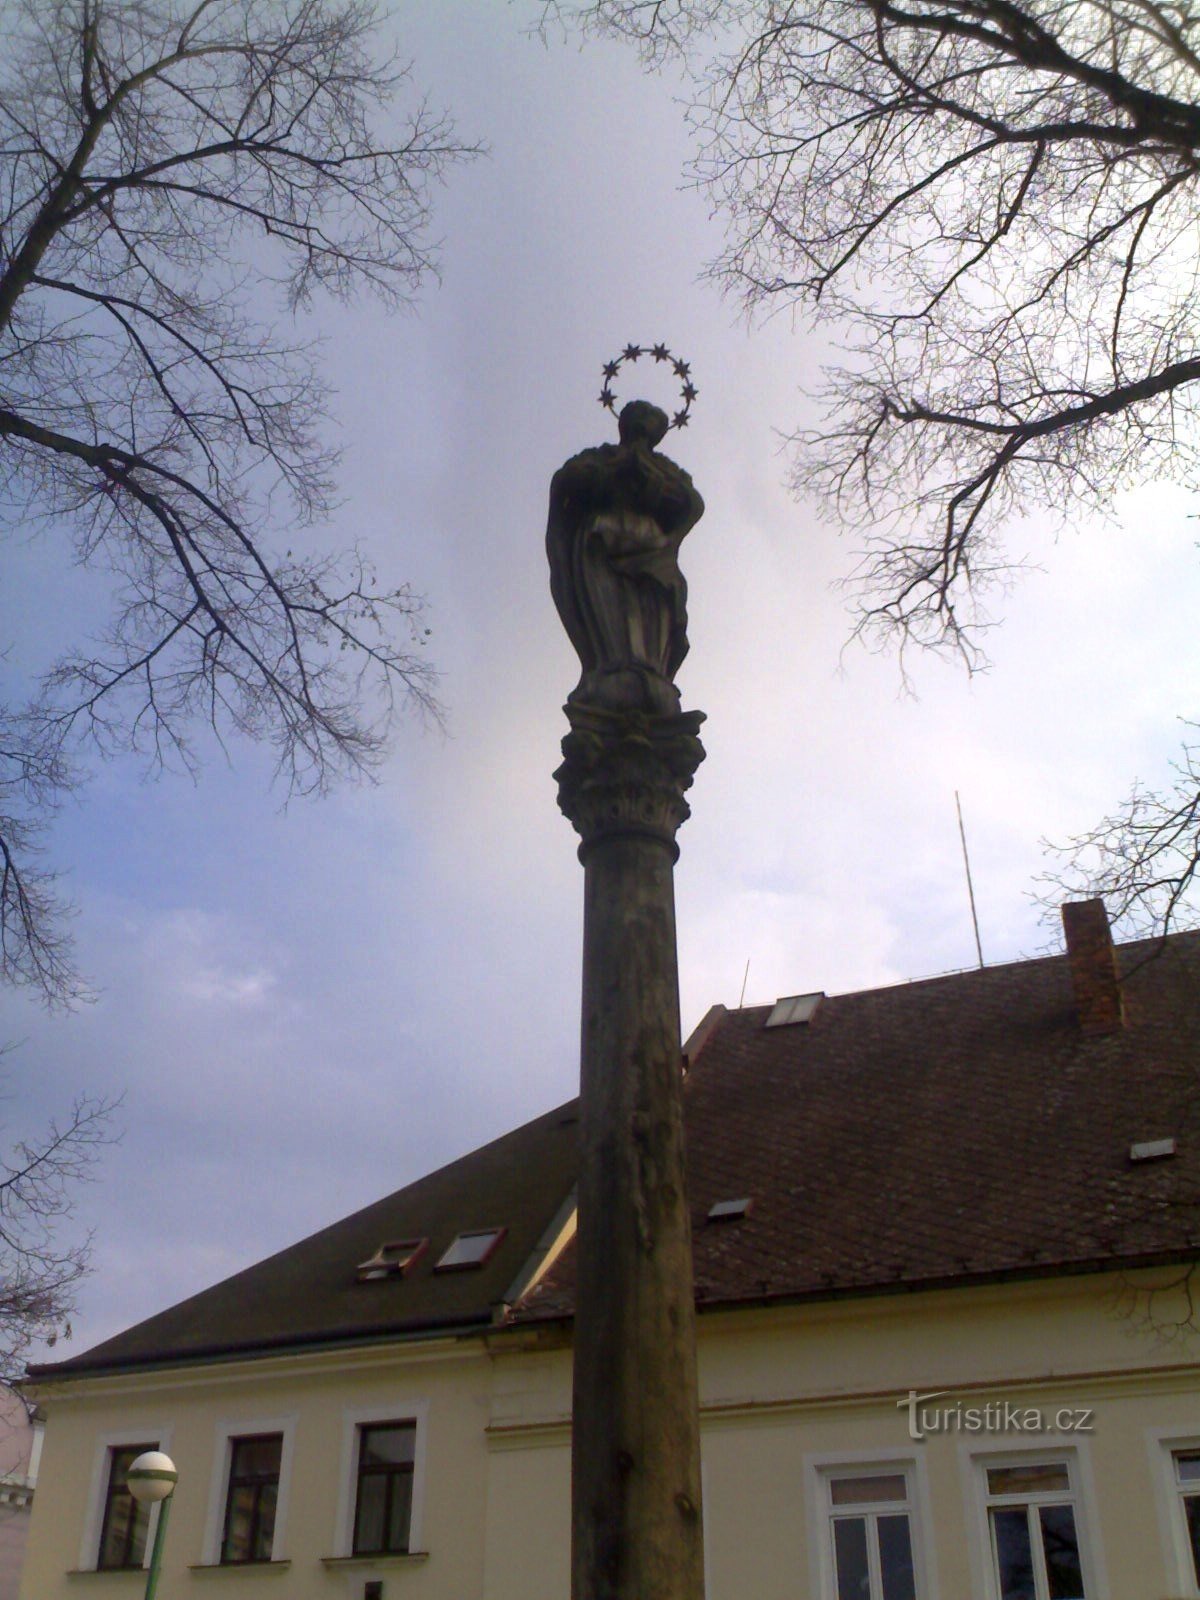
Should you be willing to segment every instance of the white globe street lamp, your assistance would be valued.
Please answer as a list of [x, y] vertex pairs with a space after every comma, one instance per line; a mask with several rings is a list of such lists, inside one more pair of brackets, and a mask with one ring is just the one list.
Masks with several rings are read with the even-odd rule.
[[145, 1600], [154, 1600], [161, 1561], [162, 1549], [172, 1496], [178, 1477], [174, 1464], [165, 1453], [153, 1449], [136, 1457], [127, 1472], [126, 1480], [130, 1494], [137, 1502], [150, 1506], [161, 1503], [146, 1584]]

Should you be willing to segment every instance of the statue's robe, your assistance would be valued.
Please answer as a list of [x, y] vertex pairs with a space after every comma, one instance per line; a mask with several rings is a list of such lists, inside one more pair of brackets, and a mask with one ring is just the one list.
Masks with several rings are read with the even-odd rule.
[[607, 444], [582, 452], [564, 465], [552, 479], [547, 537], [552, 596], [587, 675], [638, 669], [670, 682], [687, 653], [686, 583], [677, 563], [680, 543], [703, 512], [703, 501], [683, 469], [640, 442], [615, 446]]

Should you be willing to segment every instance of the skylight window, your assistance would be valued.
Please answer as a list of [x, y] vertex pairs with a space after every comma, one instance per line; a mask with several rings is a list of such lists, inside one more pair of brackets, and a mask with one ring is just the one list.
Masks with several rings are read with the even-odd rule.
[[358, 1265], [357, 1272], [359, 1281], [372, 1281], [394, 1276], [404, 1276], [427, 1246], [427, 1238], [415, 1238], [381, 1243], [373, 1256]]
[[480, 1267], [487, 1261], [506, 1231], [503, 1227], [460, 1232], [435, 1265], [435, 1271], [459, 1270]]
[[1176, 1152], [1176, 1140], [1172, 1137], [1135, 1143], [1130, 1146], [1129, 1157], [1131, 1162], [1152, 1161], [1174, 1156]]
[[708, 1222], [716, 1222], [738, 1220], [745, 1217], [751, 1208], [752, 1202], [748, 1196], [734, 1199], [717, 1201], [710, 1208], [707, 1215]]
[[778, 999], [765, 1023], [765, 1027], [776, 1027], [809, 1022], [824, 996], [824, 992], [807, 993]]

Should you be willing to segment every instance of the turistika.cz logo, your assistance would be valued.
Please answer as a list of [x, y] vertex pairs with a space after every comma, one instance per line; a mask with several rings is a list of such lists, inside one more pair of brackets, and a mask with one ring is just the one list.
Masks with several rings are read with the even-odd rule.
[[1063, 1407], [1049, 1412], [1007, 1401], [992, 1401], [981, 1404], [965, 1404], [961, 1399], [938, 1405], [930, 1402], [943, 1401], [953, 1391], [936, 1391], [925, 1393], [909, 1390], [906, 1397], [896, 1402], [898, 1409], [907, 1410], [909, 1438], [920, 1443], [930, 1434], [1056, 1433], [1092, 1432], [1094, 1409], [1081, 1407]]

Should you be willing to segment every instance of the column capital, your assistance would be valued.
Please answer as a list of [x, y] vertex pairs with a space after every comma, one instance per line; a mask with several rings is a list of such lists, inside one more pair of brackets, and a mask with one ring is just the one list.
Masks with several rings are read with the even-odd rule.
[[562, 740], [563, 762], [554, 774], [559, 786], [558, 804], [581, 837], [580, 857], [598, 840], [615, 835], [644, 835], [660, 840], [678, 855], [674, 834], [691, 813], [684, 796], [705, 753], [697, 733], [705, 715], [699, 711], [664, 713], [633, 710], [617, 711], [572, 699], [564, 708], [572, 729]]

